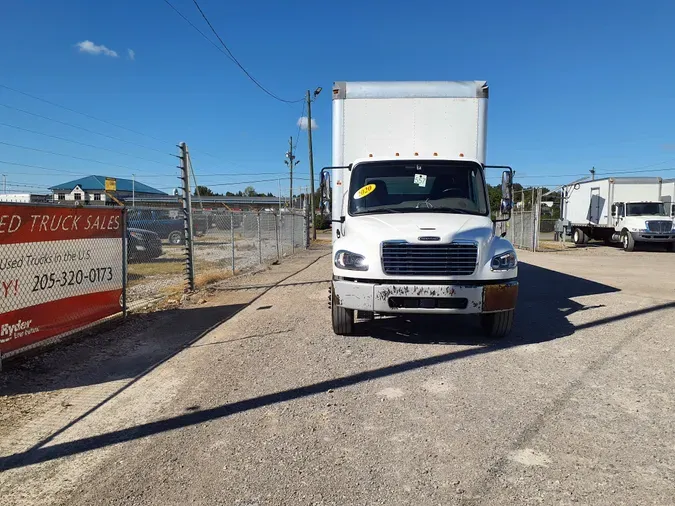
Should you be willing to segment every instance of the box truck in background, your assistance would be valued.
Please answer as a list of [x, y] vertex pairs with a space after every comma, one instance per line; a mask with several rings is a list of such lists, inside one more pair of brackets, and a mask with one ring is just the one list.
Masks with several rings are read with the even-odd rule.
[[662, 193], [661, 199], [664, 204], [666, 212], [671, 216], [669, 217], [675, 218], [675, 179], [663, 180]]
[[607, 244], [620, 241], [625, 251], [633, 251], [637, 243], [646, 242], [663, 243], [671, 252], [675, 244], [675, 232], [672, 217], [663, 200], [663, 179], [656, 177], [642, 177], [638, 178], [624, 177], [610, 178], [580, 182], [562, 188], [563, 196], [562, 227], [566, 234], [571, 236], [575, 244], [586, 244], [590, 239], [602, 240]]
[[30, 203], [32, 200], [32, 195], [29, 193], [0, 193], [0, 202], [17, 203]]
[[449, 82], [337, 82], [333, 87], [332, 166], [322, 170], [322, 202], [332, 207], [333, 274], [330, 294], [333, 328], [338, 335], [353, 334], [355, 317], [372, 318], [376, 315], [437, 314], [469, 313], [479, 315], [486, 335], [497, 338], [505, 335], [511, 330], [518, 291], [516, 254], [511, 243], [495, 232], [497, 222], [510, 218], [512, 170], [505, 166], [498, 167], [502, 180], [502, 205], [492, 218], [485, 176], [488, 85], [483, 81], [453, 81]]

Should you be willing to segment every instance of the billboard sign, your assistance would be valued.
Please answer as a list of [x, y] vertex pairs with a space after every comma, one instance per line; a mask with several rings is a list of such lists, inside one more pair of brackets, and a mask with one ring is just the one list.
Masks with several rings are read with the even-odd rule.
[[72, 332], [98, 320], [121, 311], [123, 283], [123, 238], [124, 226], [122, 210], [106, 208], [70, 208], [47, 206], [0, 204], [0, 353], [11, 353], [44, 340]]

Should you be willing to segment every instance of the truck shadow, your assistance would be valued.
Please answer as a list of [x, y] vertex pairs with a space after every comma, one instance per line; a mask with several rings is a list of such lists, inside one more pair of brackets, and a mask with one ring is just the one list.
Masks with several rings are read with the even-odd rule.
[[[184, 413], [155, 421], [141, 422], [134, 426], [119, 428], [69, 441], [53, 443], [53, 439], [86, 415], [80, 417], [27, 450], [0, 457], [0, 471], [46, 462], [197, 425], [253, 410], [320, 394], [362, 383], [484, 354], [507, 348], [548, 341], [570, 335], [579, 330], [594, 328], [610, 323], [629, 319], [642, 315], [675, 309], [675, 300], [660, 304], [591, 320], [574, 326], [566, 317], [575, 312], [594, 309], [571, 300], [576, 297], [617, 292], [616, 288], [526, 264], [521, 264], [520, 278], [522, 285], [520, 297], [518, 322], [509, 338], [484, 346], [473, 346], [457, 349], [449, 348], [448, 352], [423, 357], [331, 377], [322, 377], [311, 383], [302, 383], [288, 388], [255, 395], [212, 407], [202, 408], [198, 405], [190, 405]], [[434, 342], [441, 335], [458, 333], [460, 337], [451, 341], [458, 343], [484, 344], [475, 327], [461, 323], [455, 328], [451, 328], [453, 319], [449, 319], [443, 327], [449, 331], [413, 327], [405, 321], [400, 332], [392, 332], [390, 322], [384, 321], [371, 323], [372, 337], [409, 342]]]
[[543, 342], [571, 335], [575, 332], [575, 326], [567, 319], [573, 313], [595, 309], [602, 306], [586, 306], [572, 299], [579, 297], [611, 293], [621, 291], [614, 287], [525, 263], [519, 263], [519, 295], [513, 330], [506, 338], [498, 340], [490, 340], [484, 337], [477, 317], [470, 315], [422, 317], [411, 316], [379, 318], [369, 322], [357, 322], [358, 335], [389, 341], [423, 344], [481, 345], [501, 348]]

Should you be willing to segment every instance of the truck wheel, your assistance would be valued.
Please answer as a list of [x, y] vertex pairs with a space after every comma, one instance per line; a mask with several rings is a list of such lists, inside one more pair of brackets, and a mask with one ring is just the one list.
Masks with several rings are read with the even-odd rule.
[[173, 245], [178, 245], [182, 244], [183, 240], [183, 236], [181, 232], [179, 231], [174, 231], [169, 234], [168, 238], [168, 242]]
[[634, 251], [635, 245], [635, 241], [633, 238], [632, 234], [626, 231], [624, 231], [621, 238], [622, 240], [622, 244], [624, 251], [629, 252], [630, 252]]
[[486, 337], [493, 339], [497, 339], [502, 338], [510, 332], [512, 327], [514, 316], [514, 310], [500, 312], [480, 314], [481, 324]]
[[346, 336], [354, 334], [354, 321], [355, 311], [339, 306], [337, 303], [334, 290], [333, 289], [331, 294], [332, 300], [331, 306], [332, 318], [332, 325], [335, 334]]
[[582, 229], [578, 228], [574, 228], [573, 231], [573, 241], [576, 245], [580, 245], [585, 244], [588, 242], [588, 237]]

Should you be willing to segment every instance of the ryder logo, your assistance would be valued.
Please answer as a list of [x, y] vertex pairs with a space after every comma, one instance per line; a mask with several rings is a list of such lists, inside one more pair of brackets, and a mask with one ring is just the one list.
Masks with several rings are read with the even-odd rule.
[[31, 326], [32, 320], [19, 320], [13, 324], [3, 324], [0, 328], [0, 343], [8, 342], [13, 339], [25, 336], [33, 333], [39, 331], [39, 328], [30, 328]]

